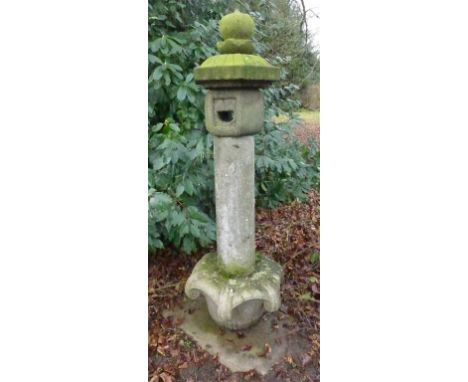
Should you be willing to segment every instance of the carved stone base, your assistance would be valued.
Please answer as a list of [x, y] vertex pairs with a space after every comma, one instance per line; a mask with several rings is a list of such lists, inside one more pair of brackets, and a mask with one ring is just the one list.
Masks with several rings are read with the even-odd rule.
[[237, 276], [229, 276], [224, 274], [218, 266], [216, 253], [211, 253], [204, 256], [196, 265], [185, 286], [185, 294], [192, 299], [197, 299], [202, 293], [206, 299], [210, 315], [218, 325], [233, 330], [246, 328], [252, 325], [262, 316], [265, 311], [272, 312], [278, 310], [280, 306], [280, 288], [283, 272], [281, 266], [274, 261], [258, 253], [253, 273], [247, 275]]

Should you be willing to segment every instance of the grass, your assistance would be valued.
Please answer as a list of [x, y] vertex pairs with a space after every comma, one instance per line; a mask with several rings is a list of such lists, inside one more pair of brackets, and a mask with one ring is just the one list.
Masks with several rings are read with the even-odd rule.
[[[300, 119], [307, 123], [315, 123], [319, 124], [320, 122], [320, 111], [312, 111], [305, 109], [300, 109], [295, 112], [296, 113], [297, 113]], [[288, 121], [288, 116], [284, 114], [274, 118], [274, 122], [280, 123]]]
[[306, 122], [319, 123], [320, 121], [320, 111], [312, 111], [304, 109], [300, 109], [297, 113], [299, 114], [300, 119], [304, 120]]

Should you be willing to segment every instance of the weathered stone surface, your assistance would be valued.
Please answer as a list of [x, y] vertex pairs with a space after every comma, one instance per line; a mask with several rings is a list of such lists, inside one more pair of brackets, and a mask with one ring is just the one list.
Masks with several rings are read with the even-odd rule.
[[264, 122], [264, 108], [263, 95], [259, 90], [253, 89], [237, 89], [225, 90], [222, 89], [218, 90], [209, 90], [205, 100], [205, 124], [208, 131], [212, 134], [217, 136], [232, 137], [247, 135], [251, 135], [262, 131]]
[[221, 137], [214, 136], [215, 177], [216, 225], [217, 243], [217, 249], [219, 260], [219, 264], [225, 273], [232, 275], [253, 272], [255, 259], [255, 208], [254, 171], [254, 136], [246, 136], [237, 138]]
[[258, 320], [265, 311], [272, 312], [280, 308], [280, 286], [283, 274], [281, 266], [272, 260], [260, 254], [256, 255], [254, 271], [248, 275], [233, 276], [225, 274], [218, 264], [218, 259], [215, 252], [204, 256], [195, 267], [185, 286], [185, 294], [192, 299], [196, 299], [202, 294], [206, 299], [210, 314], [214, 321], [219, 325], [231, 329], [242, 329], [250, 326]]
[[[255, 326], [243, 331], [243, 335], [239, 336], [235, 331], [222, 331], [210, 317], [204, 300], [200, 298], [193, 301], [188, 300], [184, 301], [184, 307], [173, 312], [166, 312], [165, 316], [176, 316], [182, 321], [180, 328], [191, 337], [204, 349], [214, 356], [218, 355], [219, 361], [233, 372], [244, 372], [254, 369], [262, 375], [266, 375], [273, 365], [279, 362], [284, 362], [285, 354], [305, 354], [309, 349], [309, 343], [294, 330], [296, 323], [293, 318], [283, 314], [273, 313], [264, 315]], [[271, 351], [265, 353], [265, 343], [270, 347]]]

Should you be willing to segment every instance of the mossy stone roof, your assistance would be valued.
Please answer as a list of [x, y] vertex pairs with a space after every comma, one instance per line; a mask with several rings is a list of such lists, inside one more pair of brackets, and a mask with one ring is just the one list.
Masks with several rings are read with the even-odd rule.
[[256, 55], [234, 53], [236, 54], [226, 54], [213, 56], [204, 61], [201, 65], [194, 70], [194, 77], [196, 81], [229, 80], [245, 80], [268, 81], [274, 81], [279, 79], [279, 68], [274, 67], [261, 57]]
[[218, 49], [222, 54], [210, 57], [194, 70], [194, 76], [195, 80], [200, 82], [221, 81], [259, 81], [264, 83], [279, 80], [279, 68], [274, 67], [263, 58], [254, 54], [254, 48], [250, 39], [254, 31], [255, 26], [251, 17], [247, 14], [242, 13], [236, 10], [236, 11], [223, 17], [219, 23], [220, 33], [224, 41], [217, 44]]

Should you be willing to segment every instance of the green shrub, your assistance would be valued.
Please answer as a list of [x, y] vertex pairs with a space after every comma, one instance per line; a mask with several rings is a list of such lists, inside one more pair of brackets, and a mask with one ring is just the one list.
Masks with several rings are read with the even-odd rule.
[[265, 123], [265, 133], [256, 135], [256, 204], [260, 207], [272, 208], [294, 200], [305, 201], [311, 188], [319, 189], [320, 183], [320, 154], [316, 144], [313, 140], [309, 141], [309, 145], [301, 145], [289, 127], [289, 123], [294, 123], [295, 119], [291, 117], [287, 123], [275, 123], [267, 119]]

